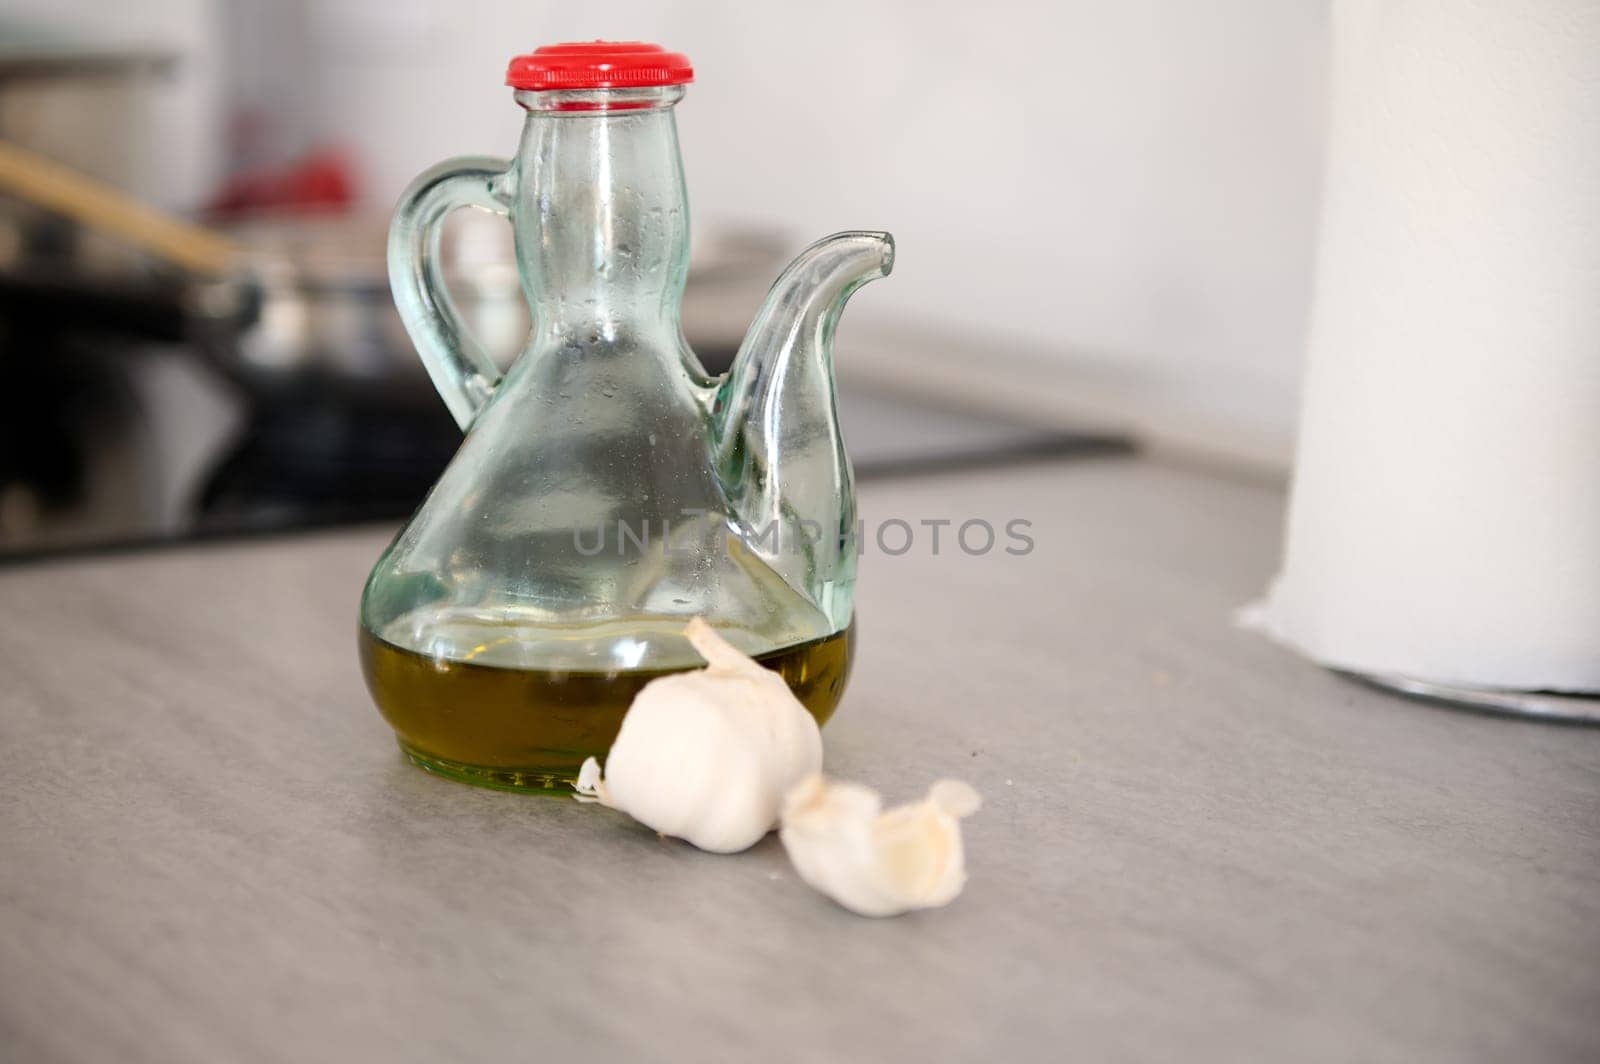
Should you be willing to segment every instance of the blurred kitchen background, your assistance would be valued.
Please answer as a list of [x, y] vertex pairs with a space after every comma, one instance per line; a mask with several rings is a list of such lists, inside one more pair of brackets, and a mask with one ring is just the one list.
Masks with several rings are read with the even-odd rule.
[[[888, 228], [900, 245], [894, 277], [852, 304], [839, 336], [847, 437], [864, 474], [1000, 453], [1116, 448], [1123, 441], [1257, 477], [1287, 472], [1309, 291], [1323, 133], [1326, 9], [1316, 0], [1130, 0], [1120, 3], [553, 3], [501, 0], [7, 0], [0, 4], [0, 148], [0, 222], [0, 554], [403, 516], [422, 495], [460, 438], [392, 316], [382, 264], [384, 223], [397, 194], [418, 171], [453, 154], [511, 154], [522, 118], [502, 80], [507, 59], [545, 42], [595, 38], [654, 40], [691, 55], [698, 76], [678, 114], [696, 229], [685, 330], [712, 369], [727, 362], [765, 289], [789, 257], [814, 238], [841, 228]], [[448, 231], [452, 284], [477, 329], [503, 359], [517, 352], [524, 320], [503, 221], [487, 215], [454, 219]], [[74, 174], [208, 229], [244, 251], [249, 283], [201, 282], [193, 266], [217, 249], [162, 230], [140, 250], [113, 232], [139, 222]]]

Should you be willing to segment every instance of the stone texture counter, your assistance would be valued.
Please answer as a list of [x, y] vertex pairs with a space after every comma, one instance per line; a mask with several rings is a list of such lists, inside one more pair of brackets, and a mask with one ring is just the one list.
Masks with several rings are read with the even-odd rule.
[[1259, 591], [1275, 564], [1282, 496], [1275, 490], [1125, 458], [871, 483], [862, 495], [866, 519], [1031, 520], [1032, 553], [965, 556], [946, 530], [936, 557], [924, 535], [898, 558], [868, 547], [859, 596], [860, 655], [853, 685], [826, 736], [829, 769], [909, 799], [940, 775], [971, 780], [987, 804], [966, 826], [971, 884], [951, 908], [881, 922], [852, 917], [796, 881], [774, 837], [739, 858], [704, 855], [597, 807], [481, 790], [430, 777], [404, 763], [361, 686], [353, 645], [358, 589], [387, 532], [370, 530], [9, 567], [0, 580], [0, 1056], [16, 1061], [593, 1060], [1077, 1060], [1580, 1061], [1600, 1059], [1600, 730], [1521, 723], [1403, 701], [1333, 677], [1230, 626], [1231, 611]]

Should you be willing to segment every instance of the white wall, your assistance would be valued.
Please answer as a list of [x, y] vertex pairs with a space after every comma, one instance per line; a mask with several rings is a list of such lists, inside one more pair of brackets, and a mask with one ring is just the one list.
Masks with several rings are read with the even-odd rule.
[[967, 333], [982, 343], [1097, 352], [1158, 372], [1204, 401], [1209, 392], [1238, 415], [1286, 426], [1293, 414], [1307, 301], [1322, 135], [1325, 12], [1322, 0], [1068, 0], [1058, 4], [893, 2], [580, 4], [510, 0], [319, 0], [316, 50], [324, 132], [360, 140], [376, 199], [386, 204], [413, 173], [447, 154], [511, 151], [520, 117], [500, 82], [509, 55], [549, 41], [602, 37], [652, 39], [690, 54], [699, 78], [679, 113], [696, 218], [780, 221], [801, 239], [849, 226], [894, 230], [901, 250], [895, 277], [866, 294], [855, 312]]
[[4, 102], [4, 122], [23, 121], [28, 128], [15, 130], [33, 148], [172, 210], [193, 206], [211, 192], [222, 172], [223, 150], [217, 6], [214, 0], [5, 0], [0, 6], [0, 47], [70, 43], [90, 48], [127, 47], [158, 50], [176, 56], [177, 62], [170, 74], [128, 81], [84, 82], [67, 92], [37, 93], [33, 88], [13, 89]]

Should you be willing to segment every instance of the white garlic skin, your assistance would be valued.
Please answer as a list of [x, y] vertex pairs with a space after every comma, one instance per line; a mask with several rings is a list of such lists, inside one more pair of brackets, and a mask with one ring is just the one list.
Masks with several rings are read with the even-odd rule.
[[801, 781], [785, 798], [780, 838], [800, 878], [847, 909], [864, 916], [883, 917], [947, 904], [960, 894], [966, 879], [960, 820], [981, 806], [980, 795], [966, 783], [949, 779], [936, 782], [925, 799], [882, 812], [880, 795], [861, 784], [829, 781], [818, 774]]
[[596, 759], [586, 760], [578, 780], [578, 798], [598, 801], [626, 813], [661, 834], [678, 837], [710, 852], [731, 853], [747, 849], [775, 827], [783, 797], [796, 783], [821, 769], [822, 745], [819, 727], [782, 678], [728, 644], [703, 620], [694, 619], [684, 633], [709, 665], [704, 669], [656, 678], [639, 691], [606, 758], [603, 779]]

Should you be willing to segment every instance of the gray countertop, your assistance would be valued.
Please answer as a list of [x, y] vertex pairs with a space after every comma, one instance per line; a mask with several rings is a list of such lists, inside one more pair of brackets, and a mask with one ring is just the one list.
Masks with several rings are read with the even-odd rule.
[[17, 1061], [584, 1060], [918, 1059], [1541, 1061], [1600, 1059], [1600, 731], [1475, 716], [1397, 699], [1335, 678], [1231, 626], [1230, 612], [1261, 589], [1275, 562], [1282, 497], [1274, 490], [1125, 458], [871, 483], [862, 495], [866, 519], [1031, 519], [1035, 550], [1023, 556], [932, 553], [925, 536], [903, 557], [867, 550], [860, 589], [860, 657], [849, 695], [826, 735], [829, 770], [909, 799], [939, 775], [970, 779], [987, 803], [966, 825], [970, 886], [951, 908], [880, 922], [851, 917], [796, 881], [775, 838], [736, 858], [704, 855], [597, 807], [466, 788], [405, 765], [363, 690], [354, 655], [354, 601], [385, 534], [365, 531], [38, 565], [0, 573], [0, 1056]]

